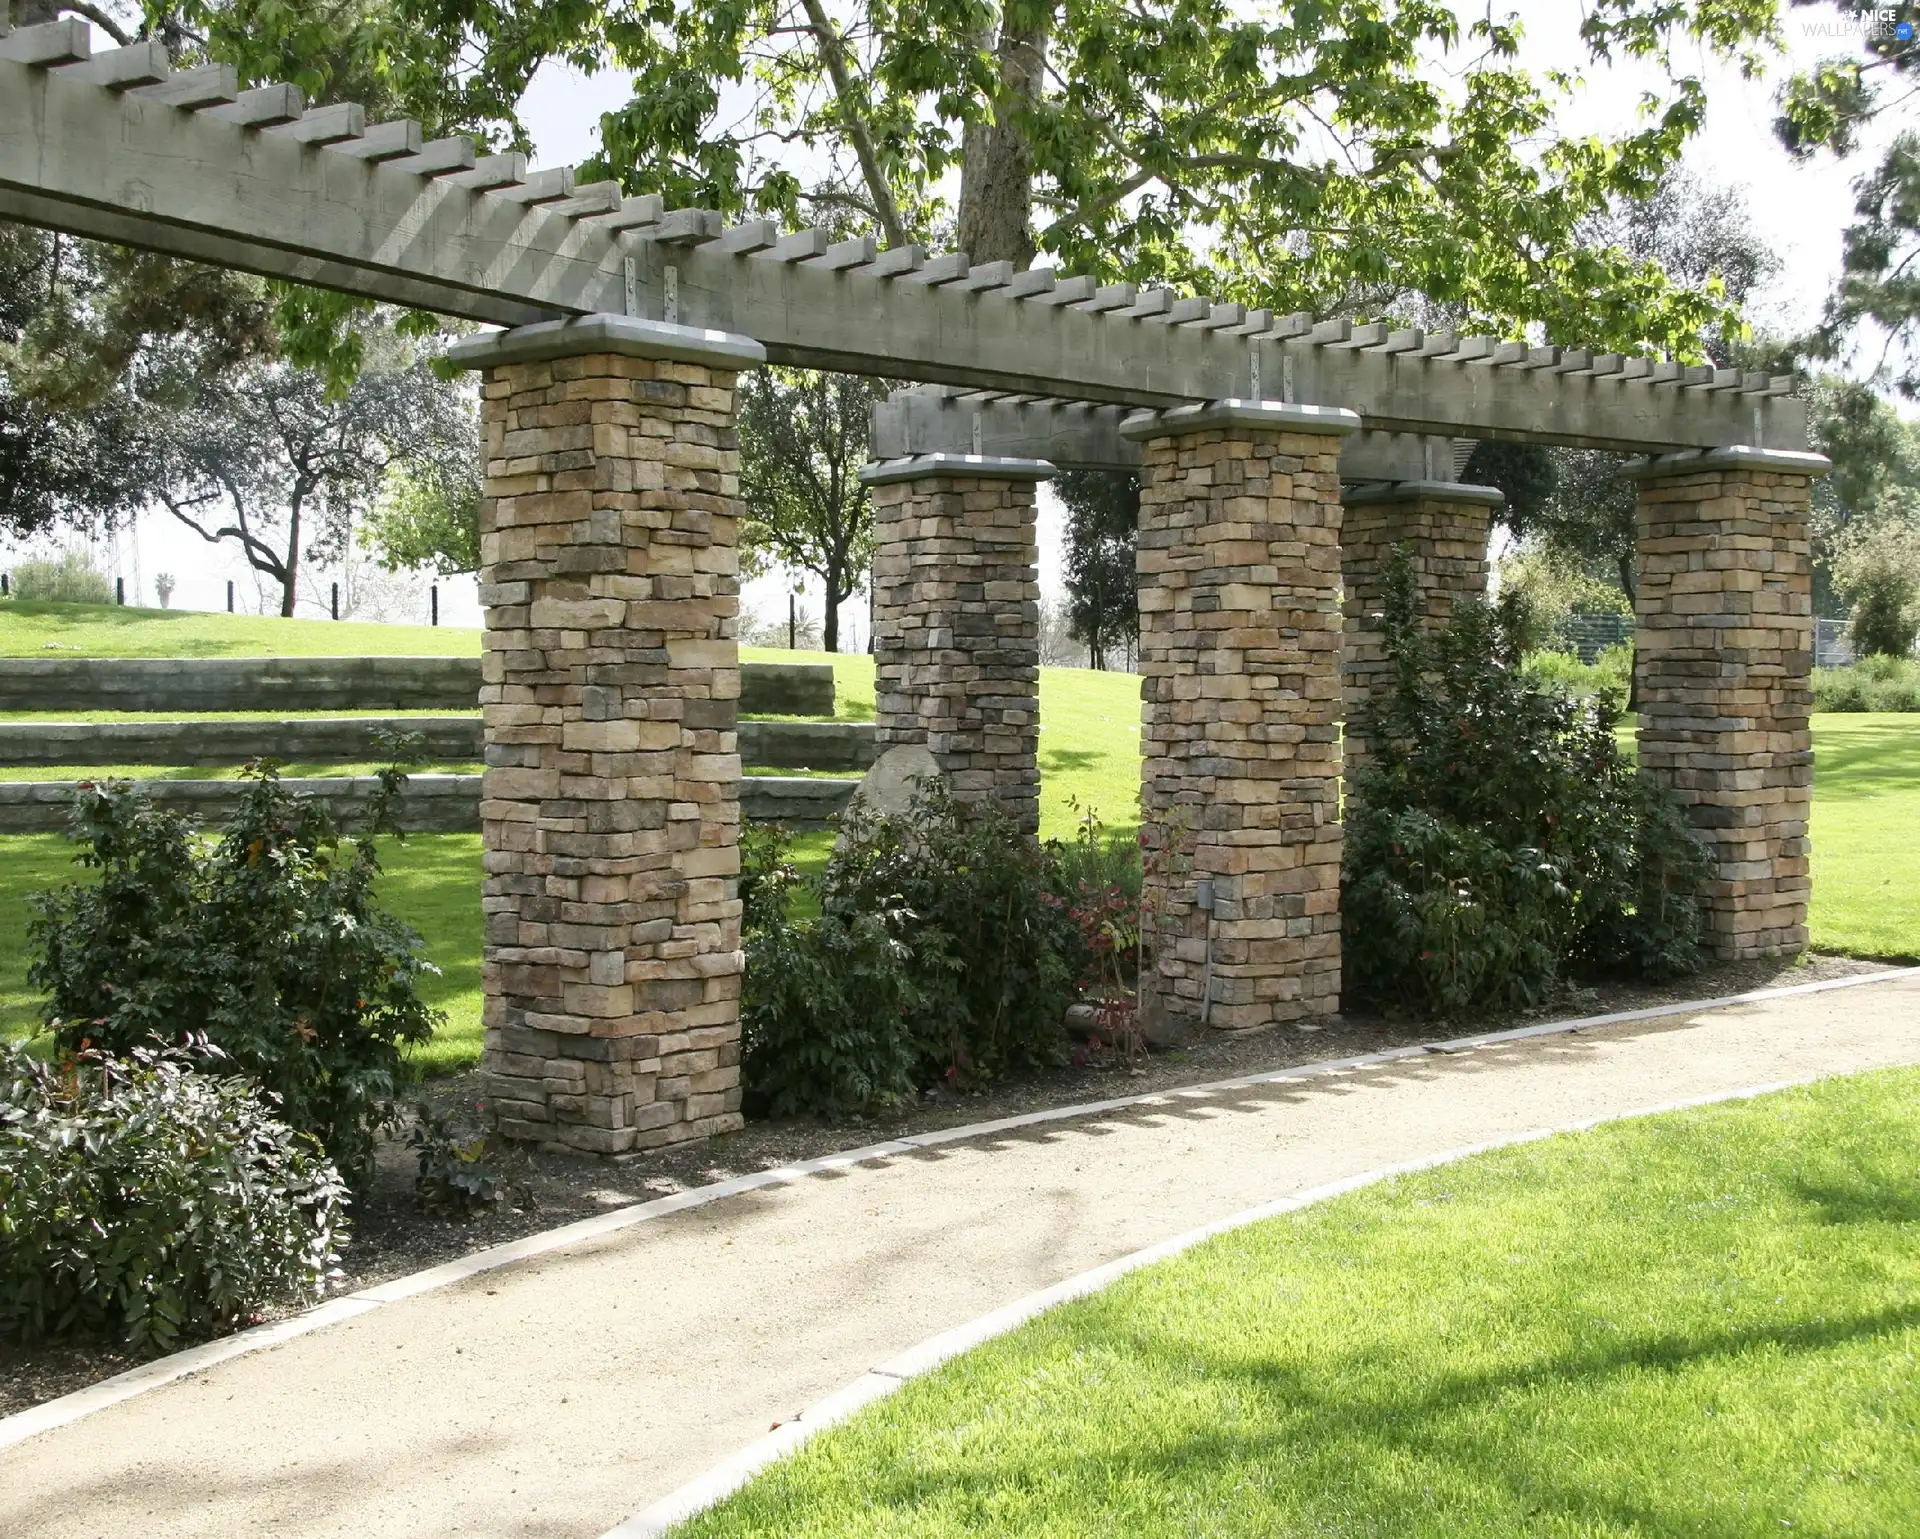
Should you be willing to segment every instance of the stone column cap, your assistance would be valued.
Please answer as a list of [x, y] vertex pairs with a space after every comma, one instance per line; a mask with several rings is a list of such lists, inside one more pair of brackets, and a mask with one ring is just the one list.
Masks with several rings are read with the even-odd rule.
[[686, 362], [735, 371], [766, 362], [765, 348], [753, 338], [717, 330], [683, 326], [636, 317], [603, 313], [543, 322], [466, 337], [449, 349], [446, 357], [461, 367], [475, 369], [598, 353]]
[[933, 477], [966, 477], [1015, 481], [1043, 481], [1057, 475], [1057, 468], [1049, 461], [941, 452], [867, 463], [860, 472], [860, 480], [869, 486]]
[[1634, 460], [1622, 468], [1621, 474], [1633, 479], [1652, 479], [1731, 469], [1773, 470], [1812, 476], [1823, 475], [1832, 469], [1829, 457], [1814, 452], [1781, 450], [1744, 445], [1682, 451]]
[[1503, 491], [1495, 486], [1428, 480], [1411, 480], [1394, 482], [1363, 483], [1343, 493], [1343, 503], [1348, 506], [1430, 499], [1452, 503], [1502, 507], [1507, 502]]
[[1159, 411], [1136, 413], [1121, 423], [1119, 430], [1124, 438], [1141, 441], [1216, 428], [1244, 428], [1271, 431], [1294, 431], [1344, 437], [1361, 429], [1362, 417], [1348, 409], [1265, 400], [1223, 399]]

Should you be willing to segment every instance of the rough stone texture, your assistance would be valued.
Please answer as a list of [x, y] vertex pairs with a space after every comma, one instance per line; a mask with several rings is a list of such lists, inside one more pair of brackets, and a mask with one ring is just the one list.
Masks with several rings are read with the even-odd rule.
[[737, 891], [740, 763], [736, 750], [738, 469], [732, 373], [697, 365], [600, 354], [490, 368], [482, 391], [486, 470], [481, 575], [486, 634], [481, 700], [488, 736], [483, 805], [486, 1067], [491, 1105], [506, 1136], [609, 1154], [738, 1128], [740, 941]]
[[[480, 777], [475, 775], [412, 774], [397, 813], [399, 825], [409, 833], [473, 832], [479, 828]], [[73, 799], [84, 783], [76, 781], [0, 782], [0, 834], [63, 832], [69, 827]], [[240, 808], [250, 787], [241, 780], [151, 779], [139, 782], [153, 804], [202, 826], [220, 823]], [[366, 824], [379, 783], [372, 775], [283, 779], [281, 785], [291, 793], [324, 803], [340, 825], [357, 830]]]
[[[178, 711], [475, 710], [482, 673], [479, 657], [354, 657], [332, 658], [0, 659], [0, 711]], [[834, 710], [834, 684], [831, 664], [747, 663], [741, 667], [741, 712], [778, 715], [831, 716]]]
[[874, 485], [876, 543], [873, 561], [873, 629], [876, 664], [876, 746], [879, 753], [902, 744], [923, 744], [933, 753], [960, 800], [996, 800], [1029, 834], [1038, 830], [1038, 556], [1034, 481], [940, 474]]
[[1195, 906], [1197, 880], [1209, 876], [1214, 884], [1210, 1026], [1241, 1031], [1338, 1011], [1341, 967], [1339, 899], [1340, 537], [1339, 436], [1230, 426], [1148, 440], [1144, 445], [1138, 558], [1144, 710], [1143, 806], [1148, 868], [1148, 903], [1157, 943], [1149, 1014], [1193, 1021], [1203, 1015], [1208, 917]]
[[875, 726], [869, 722], [838, 722], [742, 721], [737, 728], [738, 745], [743, 765], [824, 770], [866, 770], [875, 760]]
[[480, 680], [479, 659], [471, 657], [312, 657], [0, 659], [0, 711], [48, 710], [182, 711], [474, 709]]
[[1431, 490], [1409, 490], [1406, 495], [1370, 490], [1346, 500], [1341, 531], [1345, 611], [1342, 668], [1345, 698], [1345, 758], [1349, 783], [1368, 755], [1362, 722], [1365, 704], [1392, 673], [1384, 648], [1382, 617], [1384, 564], [1396, 544], [1408, 546], [1427, 622], [1438, 629], [1450, 619], [1459, 599], [1486, 595], [1488, 584], [1488, 541], [1492, 508], [1486, 501], [1451, 499]]
[[250, 759], [271, 756], [286, 762], [382, 761], [387, 753], [380, 740], [387, 731], [419, 736], [421, 754], [426, 760], [478, 760], [482, 751], [482, 721], [476, 716], [368, 717], [112, 722], [0, 722], [0, 766], [88, 765], [239, 765]]
[[1808, 825], [1814, 767], [1809, 726], [1813, 640], [1808, 474], [1736, 467], [1643, 479], [1639, 490], [1637, 656], [1640, 689], [1639, 762], [1686, 803], [1694, 826], [1709, 846], [1716, 871], [1707, 896], [1711, 948], [1724, 959], [1803, 951], [1810, 884]]

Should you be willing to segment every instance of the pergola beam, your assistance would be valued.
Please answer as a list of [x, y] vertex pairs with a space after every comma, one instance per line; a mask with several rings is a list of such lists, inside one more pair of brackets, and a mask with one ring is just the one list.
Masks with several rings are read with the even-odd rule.
[[1648, 452], [1742, 445], [1794, 450], [1805, 448], [1805, 405], [1781, 393], [1792, 382], [1748, 377], [1708, 390], [1669, 364], [1529, 349], [1484, 338], [1437, 337], [1250, 311], [1241, 316], [1167, 296], [1110, 293], [1079, 282], [975, 271], [961, 253], [879, 252], [867, 263], [805, 232], [772, 241], [758, 228], [731, 236], [704, 210], [662, 210], [651, 200], [569, 196], [567, 175], [500, 162], [485, 177], [455, 169], [464, 156], [382, 158], [362, 141], [370, 131], [345, 103], [300, 115], [297, 91], [276, 114], [277, 129], [192, 91], [179, 106], [145, 54], [134, 70], [76, 62], [70, 29], [50, 42], [28, 27], [0, 41], [0, 216], [507, 326], [590, 313], [619, 313], [757, 338], [772, 361], [1021, 394], [1154, 408], [1235, 397], [1353, 409], [1374, 430], [1455, 437], [1504, 438]]
[[[1121, 424], [1134, 413], [1132, 408], [1039, 398], [978, 399], [942, 386], [897, 390], [873, 409], [871, 448], [876, 461], [888, 461], [932, 454], [976, 454], [998, 459], [1048, 461], [1063, 469], [1136, 470], [1142, 458], [1139, 443], [1121, 434]], [[1342, 441], [1339, 471], [1344, 482], [1450, 481], [1456, 477], [1455, 438], [1363, 430]]]

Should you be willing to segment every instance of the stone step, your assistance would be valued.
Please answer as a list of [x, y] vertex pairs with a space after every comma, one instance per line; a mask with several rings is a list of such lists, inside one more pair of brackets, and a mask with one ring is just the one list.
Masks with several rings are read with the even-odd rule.
[[[739, 784], [743, 816], [754, 822], [781, 822], [797, 829], [824, 828], [846, 805], [859, 781], [849, 778], [744, 776]], [[400, 823], [408, 832], [476, 832], [480, 825], [481, 775], [412, 775], [401, 804]], [[67, 829], [72, 801], [82, 782], [0, 782], [0, 835], [57, 832]], [[176, 812], [196, 824], [216, 823], [232, 814], [246, 795], [247, 783], [239, 780], [155, 780], [140, 781], [155, 805]], [[323, 800], [342, 824], [351, 828], [364, 819], [378, 783], [375, 776], [293, 778], [281, 782], [291, 791]]]
[[[0, 712], [34, 711], [469, 710], [478, 708], [482, 661], [477, 657], [353, 657], [329, 658], [0, 658]], [[832, 664], [742, 664], [740, 710], [746, 714], [831, 717], [835, 708]]]
[[[117, 765], [226, 766], [270, 756], [285, 762], [374, 761], [385, 757], [379, 738], [391, 730], [422, 737], [421, 757], [434, 761], [479, 761], [483, 758], [482, 723], [478, 716], [388, 718], [368, 717], [168, 722], [0, 722], [0, 766]], [[755, 767], [864, 770], [874, 758], [875, 729], [871, 723], [795, 721], [746, 721], [739, 723], [738, 744], [743, 763]]]

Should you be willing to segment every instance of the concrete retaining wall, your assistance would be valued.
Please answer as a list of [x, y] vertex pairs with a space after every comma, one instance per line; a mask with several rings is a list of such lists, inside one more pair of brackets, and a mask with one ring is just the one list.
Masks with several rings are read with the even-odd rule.
[[0, 723], [0, 766], [86, 765], [226, 766], [268, 756], [290, 762], [377, 761], [386, 756], [377, 739], [385, 729], [420, 735], [423, 757], [434, 760], [481, 760], [483, 723], [477, 716], [387, 718], [369, 717], [169, 722], [57, 723]]
[[[163, 766], [225, 766], [270, 756], [286, 762], [377, 761], [385, 755], [377, 739], [386, 729], [417, 734], [423, 739], [422, 757], [430, 760], [479, 761], [483, 758], [482, 725], [478, 716], [388, 718], [367, 717], [177, 722], [53, 723], [0, 723], [0, 766], [114, 765]], [[741, 721], [738, 748], [746, 765], [824, 770], [865, 770], [874, 758], [874, 727], [870, 723]]]
[[[800, 829], [822, 828], [845, 806], [858, 782], [851, 779], [745, 776], [740, 784], [743, 815], [753, 821], [779, 821]], [[399, 812], [402, 826], [412, 832], [475, 832], [479, 829], [480, 775], [419, 775], [411, 777]], [[0, 782], [0, 834], [60, 832], [68, 827], [71, 803], [79, 782]], [[178, 813], [196, 823], [215, 823], [232, 814], [246, 793], [244, 781], [150, 780], [142, 782], [155, 804]], [[292, 791], [325, 799], [338, 820], [350, 828], [363, 821], [378, 782], [372, 776], [289, 779], [282, 783]]]
[[[172, 711], [477, 709], [481, 665], [478, 657], [293, 658], [0, 658], [0, 711]], [[747, 664], [742, 667], [741, 711], [752, 714], [831, 716], [834, 696], [831, 664]]]

